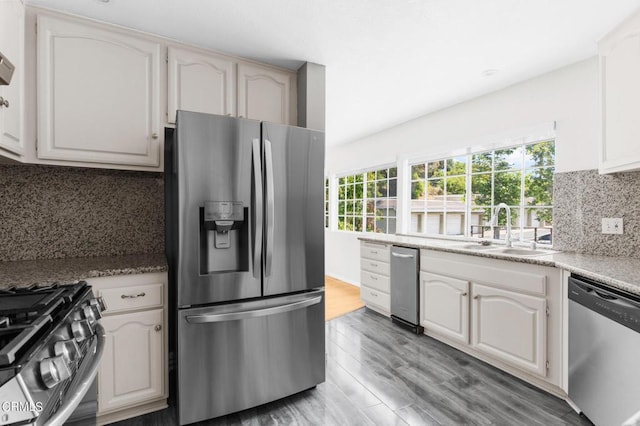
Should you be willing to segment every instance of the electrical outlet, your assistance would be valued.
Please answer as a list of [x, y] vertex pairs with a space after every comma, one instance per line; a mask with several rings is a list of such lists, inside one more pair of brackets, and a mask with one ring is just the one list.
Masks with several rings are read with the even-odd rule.
[[602, 218], [602, 234], [623, 234], [623, 218]]

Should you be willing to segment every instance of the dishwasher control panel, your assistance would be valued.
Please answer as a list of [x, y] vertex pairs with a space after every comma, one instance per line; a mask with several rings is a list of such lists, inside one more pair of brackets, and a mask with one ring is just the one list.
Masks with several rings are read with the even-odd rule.
[[569, 279], [568, 294], [568, 298], [606, 317], [635, 331], [640, 332], [640, 298], [633, 297], [632, 295], [627, 295], [585, 278], [572, 275]]

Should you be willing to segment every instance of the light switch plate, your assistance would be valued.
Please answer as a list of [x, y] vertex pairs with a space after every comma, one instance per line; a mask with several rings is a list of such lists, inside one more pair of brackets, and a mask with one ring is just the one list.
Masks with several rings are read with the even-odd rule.
[[623, 234], [623, 218], [602, 218], [602, 234]]

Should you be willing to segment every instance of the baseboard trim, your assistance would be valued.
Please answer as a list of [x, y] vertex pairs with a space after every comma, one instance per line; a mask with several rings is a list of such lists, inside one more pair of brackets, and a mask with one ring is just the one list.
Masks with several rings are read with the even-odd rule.
[[342, 281], [346, 283], [357, 287], [361, 287], [360, 283], [358, 282], [354, 282], [339, 275], [338, 274], [326, 273], [325, 275], [338, 280]]

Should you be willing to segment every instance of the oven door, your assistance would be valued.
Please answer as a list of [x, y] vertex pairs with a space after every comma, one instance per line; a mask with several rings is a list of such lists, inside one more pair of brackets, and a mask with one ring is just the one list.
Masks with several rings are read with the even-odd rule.
[[62, 404], [50, 419], [39, 419], [38, 424], [43, 420], [42, 424], [47, 426], [78, 425], [88, 425], [95, 424], [97, 408], [97, 397], [96, 376], [105, 345], [105, 330], [99, 323], [95, 323], [95, 329], [94, 340], [91, 345], [87, 354], [84, 358], [66, 394]]

